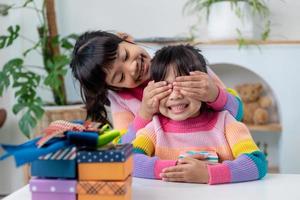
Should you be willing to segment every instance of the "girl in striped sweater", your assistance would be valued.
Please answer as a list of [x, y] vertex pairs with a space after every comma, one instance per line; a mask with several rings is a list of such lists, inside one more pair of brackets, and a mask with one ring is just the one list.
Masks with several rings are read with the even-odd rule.
[[[92, 120], [107, 123], [108, 116], [106, 111], [105, 106], [110, 106], [114, 128], [121, 129], [129, 129], [128, 134], [123, 138], [124, 142], [131, 142], [135, 137], [135, 132], [151, 121], [153, 115], [158, 112], [158, 105], [160, 100], [171, 93], [171, 86], [164, 81], [154, 82], [149, 80], [150, 64], [151, 58], [147, 51], [140, 46], [134, 43], [132, 38], [125, 34], [121, 34], [117, 35], [102, 31], [95, 31], [93, 32], [87, 32], [80, 36], [75, 45], [73, 52], [73, 58], [70, 66], [71, 66], [74, 77], [79, 81], [81, 90], [82, 97], [86, 105], [88, 117]], [[176, 81], [177, 85], [184, 94], [200, 101], [206, 102], [209, 107], [215, 110], [227, 110], [236, 118], [240, 120], [243, 114], [242, 109], [242, 103], [238, 97], [224, 90], [224, 85], [212, 71], [208, 69], [208, 74], [195, 72], [190, 76], [179, 77]]]
[[[134, 176], [146, 178], [162, 179], [166, 181], [173, 181], [217, 184], [255, 180], [263, 178], [267, 171], [267, 163], [264, 155], [258, 148], [253, 140], [249, 131], [243, 123], [239, 122], [227, 111], [212, 111], [205, 102], [201, 102], [182, 93], [174, 82], [178, 76], [183, 76], [188, 75], [191, 71], [207, 72], [205, 61], [200, 52], [191, 46], [186, 46], [181, 45], [165, 47], [158, 51], [152, 61], [151, 72], [152, 79], [156, 82], [163, 81], [173, 85], [171, 93], [160, 101], [159, 108], [160, 114], [154, 116], [152, 121], [144, 128], [138, 131], [136, 139], [133, 142], [135, 154], [134, 157]], [[207, 157], [199, 155], [188, 157], [178, 159], [179, 155], [186, 152], [206, 152], [210, 155], [218, 155], [219, 163], [209, 163]], [[226, 96], [225, 89], [220, 89], [219, 93], [220, 99]]]

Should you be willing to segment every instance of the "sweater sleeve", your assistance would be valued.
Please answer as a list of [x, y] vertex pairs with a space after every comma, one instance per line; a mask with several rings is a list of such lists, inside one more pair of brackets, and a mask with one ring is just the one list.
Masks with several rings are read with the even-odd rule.
[[152, 124], [148, 124], [145, 128], [140, 130], [137, 134], [137, 138], [133, 141], [134, 155], [134, 170], [133, 175], [136, 177], [154, 179], [161, 179], [160, 174], [164, 168], [170, 167], [171, 166], [175, 166], [176, 162], [175, 160], [162, 160], [157, 157], [158, 156], [154, 156], [155, 148], [155, 138], [154, 129], [152, 126]]
[[[208, 165], [208, 169], [210, 177], [209, 184], [215, 184], [237, 182], [256, 180], [263, 178], [267, 172], [267, 162], [264, 154], [259, 150], [251, 136], [250, 132], [244, 124], [231, 119], [229, 123], [228, 120], [225, 127], [225, 136], [229, 145], [231, 149], [234, 160], [230, 161], [225, 161], [220, 164], [214, 165]], [[232, 118], [228, 113], [228, 118]]]
[[141, 117], [138, 115], [133, 115], [135, 114], [131, 111], [129, 109], [117, 94], [113, 94], [112, 91], [109, 95], [110, 106], [110, 110], [112, 118], [113, 125], [115, 129], [121, 130], [126, 129], [128, 130], [126, 134], [122, 136], [120, 143], [131, 143], [135, 137], [136, 132], [140, 129], [146, 126], [150, 121], [151, 120], [146, 120]]
[[213, 109], [217, 111], [225, 110], [230, 111], [228, 112], [240, 122], [243, 116], [243, 104], [239, 97], [237, 92], [233, 89], [231, 88], [227, 88], [224, 84], [214, 72], [208, 67], [208, 73], [210, 77], [214, 80], [219, 89], [219, 93], [215, 101], [213, 102], [208, 102], [207, 104]]

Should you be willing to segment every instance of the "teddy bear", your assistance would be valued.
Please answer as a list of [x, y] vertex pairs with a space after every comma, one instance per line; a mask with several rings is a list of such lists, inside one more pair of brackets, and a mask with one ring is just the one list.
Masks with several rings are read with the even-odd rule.
[[247, 124], [251, 124], [260, 125], [267, 124], [269, 121], [269, 117], [268, 108], [270, 108], [272, 104], [272, 100], [271, 98], [267, 96], [263, 96], [263, 85], [260, 83], [247, 83], [240, 85], [236, 86], [236, 90], [240, 96], [243, 102], [244, 114], [243, 119], [242, 121]]

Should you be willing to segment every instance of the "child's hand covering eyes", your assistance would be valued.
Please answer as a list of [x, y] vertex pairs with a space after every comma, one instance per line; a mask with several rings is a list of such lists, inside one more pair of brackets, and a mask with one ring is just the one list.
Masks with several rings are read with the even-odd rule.
[[184, 76], [176, 77], [176, 81], [173, 84], [175, 90], [179, 90], [181, 94], [188, 96], [195, 99], [196, 100], [206, 102], [213, 102], [217, 99], [218, 93], [218, 88], [214, 82], [210, 77], [209, 75], [203, 72], [197, 71], [193, 72], [190, 72], [190, 76]]

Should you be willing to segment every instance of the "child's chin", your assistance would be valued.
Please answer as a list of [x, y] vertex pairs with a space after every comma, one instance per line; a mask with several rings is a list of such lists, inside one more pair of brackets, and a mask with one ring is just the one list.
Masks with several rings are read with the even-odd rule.
[[169, 116], [167, 117], [175, 121], [182, 121], [187, 119], [189, 117], [185, 115], [171, 115], [173, 116]]

